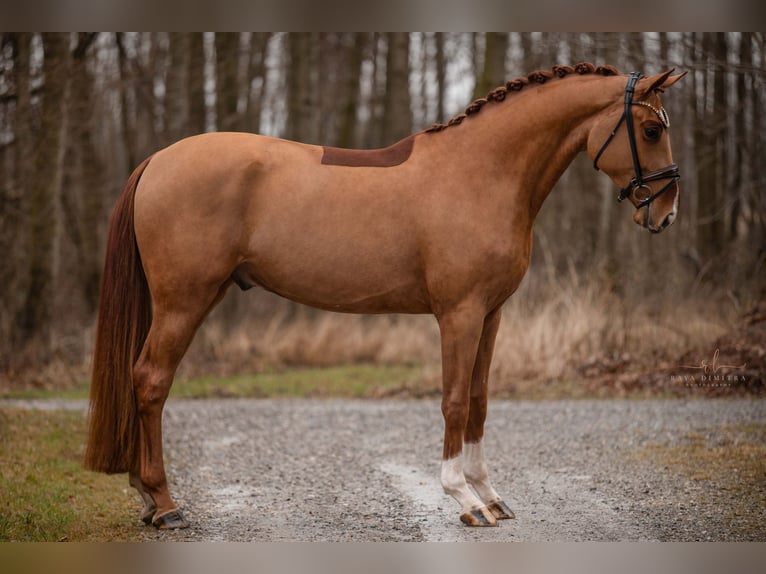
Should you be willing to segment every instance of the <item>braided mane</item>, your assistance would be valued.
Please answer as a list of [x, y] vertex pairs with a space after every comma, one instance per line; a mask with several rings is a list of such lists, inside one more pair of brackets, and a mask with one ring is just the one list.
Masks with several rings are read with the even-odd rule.
[[556, 65], [550, 70], [539, 70], [531, 73], [524, 77], [520, 77], [509, 81], [503, 86], [495, 88], [484, 98], [477, 99], [468, 106], [464, 112], [453, 117], [445, 124], [437, 123], [426, 129], [425, 133], [433, 133], [441, 131], [449, 127], [460, 124], [466, 117], [478, 113], [483, 106], [491, 102], [502, 102], [512, 93], [522, 90], [527, 84], [542, 84], [551, 79], [563, 78], [571, 74], [583, 75], [588, 74], [598, 74], [604, 76], [619, 75], [619, 71], [614, 67], [609, 65], [597, 66], [587, 62], [580, 62], [573, 67], [569, 66]]

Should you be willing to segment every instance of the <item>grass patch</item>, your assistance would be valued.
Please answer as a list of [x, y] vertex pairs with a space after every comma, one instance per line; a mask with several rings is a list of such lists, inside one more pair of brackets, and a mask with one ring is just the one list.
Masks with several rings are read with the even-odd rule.
[[716, 480], [724, 490], [756, 486], [762, 490], [762, 495], [766, 496], [766, 424], [746, 424], [735, 426], [725, 426], [686, 434], [680, 445], [653, 445], [646, 448], [646, 452], [659, 460], [662, 464], [682, 473], [694, 481]]
[[8, 390], [0, 391], [0, 399], [87, 399], [89, 395], [89, 391], [90, 381], [81, 381], [76, 386], [65, 389], [46, 388], [34, 389], [28, 389]]
[[766, 424], [744, 424], [706, 429], [685, 435], [680, 443], [675, 445], [651, 445], [640, 450], [641, 457], [650, 459], [655, 466], [665, 468], [689, 481], [697, 487], [691, 490], [701, 513], [720, 514], [727, 532], [721, 534], [728, 540], [766, 540], [766, 522], [762, 516], [766, 505]]
[[83, 443], [86, 432], [85, 414], [79, 412], [0, 409], [0, 525], [0, 541], [85, 541], [142, 540], [142, 526], [137, 520], [138, 500], [134, 493], [126, 491], [127, 481], [124, 475], [106, 475], [87, 471], [82, 468]]
[[198, 377], [176, 382], [171, 389], [171, 396], [178, 398], [217, 398], [326, 397], [363, 398], [389, 396], [405, 392], [410, 395], [419, 388], [422, 395], [430, 388], [424, 381], [427, 377], [424, 367], [411, 365], [348, 365], [323, 368], [294, 369], [228, 377]]
[[[355, 364], [328, 367], [296, 368], [281, 370], [269, 370], [260, 373], [226, 376], [177, 377], [171, 389], [171, 396], [177, 398], [260, 398], [283, 397], [310, 398], [314, 397], [371, 398], [402, 395], [419, 397], [433, 394], [440, 390], [440, 370], [413, 364], [390, 365]], [[82, 381], [67, 390], [58, 390], [51, 388], [10, 390], [0, 391], [0, 399], [88, 399], [90, 381]]]

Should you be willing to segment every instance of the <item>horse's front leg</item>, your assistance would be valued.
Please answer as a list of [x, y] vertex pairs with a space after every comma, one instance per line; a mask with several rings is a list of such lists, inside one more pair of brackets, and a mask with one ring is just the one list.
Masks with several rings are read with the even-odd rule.
[[445, 429], [441, 481], [444, 491], [455, 499], [461, 506], [461, 522], [471, 526], [496, 526], [496, 518], [487, 506], [471, 491], [466, 480], [461, 453], [470, 411], [470, 395], [472, 374], [483, 329], [485, 313], [482, 309], [470, 306], [459, 307], [438, 317], [441, 334], [443, 383], [442, 411], [445, 423]]
[[472, 375], [470, 391], [470, 406], [467, 426], [464, 436], [464, 444], [462, 453], [464, 474], [467, 482], [476, 492], [481, 500], [485, 503], [496, 519], [512, 519], [516, 516], [493, 488], [488, 477], [488, 468], [485, 458], [483, 441], [484, 427], [487, 411], [488, 384], [489, 372], [497, 333], [501, 317], [501, 308], [499, 307], [485, 318]]

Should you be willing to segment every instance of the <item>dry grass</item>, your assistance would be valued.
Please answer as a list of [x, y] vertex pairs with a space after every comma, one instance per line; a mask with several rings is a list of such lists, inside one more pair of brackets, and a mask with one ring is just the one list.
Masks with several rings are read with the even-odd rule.
[[[541, 387], [571, 396], [578, 391], [563, 389], [562, 382], [577, 381], [592, 366], [612, 366], [616, 369], [647, 368], [664, 358], [675, 357], [692, 347], [706, 346], [731, 328], [737, 315], [729, 305], [710, 307], [707, 298], [690, 299], [651, 297], [639, 304], [628, 303], [598, 281], [583, 282], [575, 271], [555, 282], [538, 276], [529, 278], [507, 304], [497, 341], [492, 376], [495, 393], [538, 397]], [[318, 312], [302, 308], [296, 309], [276, 298], [272, 302], [278, 311], [229, 328], [220, 316], [212, 316], [200, 332], [182, 367], [181, 376], [187, 378], [211, 373], [220, 376], [274, 369], [360, 364], [394, 365], [401, 364], [424, 366], [427, 377], [423, 384], [431, 389], [439, 374], [440, 361], [439, 332], [436, 321], [430, 316], [358, 316]], [[247, 310], [238, 315], [248, 317]]]
[[[686, 351], [703, 349], [701, 356], [713, 355], [715, 339], [735, 329], [740, 311], [724, 294], [712, 292], [688, 294], [683, 291], [660, 293], [648, 288], [637, 297], [615, 292], [608, 281], [584, 277], [573, 270], [565, 275], [531, 271], [517, 293], [507, 302], [497, 342], [491, 380], [494, 394], [533, 398], [554, 398], [593, 395], [594, 389], [582, 384], [582, 380], [646, 370], [679, 358]], [[311, 367], [331, 367], [355, 365], [419, 367], [423, 380], [407, 385], [418, 396], [438, 390], [440, 373], [439, 327], [432, 316], [363, 316], [328, 313], [300, 307], [266, 292], [232, 293], [203, 325], [179, 369], [179, 379], [234, 376]], [[0, 377], [0, 393], [7, 391], [80, 389], [88, 384], [88, 358], [77, 364], [59, 362], [24, 373], [6, 373]], [[598, 396], [609, 396], [610, 390], [599, 389]]]
[[499, 389], [525, 394], [538, 384], [554, 384], [582, 379], [592, 370], [622, 372], [626, 370], [651, 368], [664, 358], [676, 357], [691, 347], [706, 346], [732, 327], [736, 314], [725, 307], [710, 309], [699, 299], [673, 300], [654, 297], [631, 304], [597, 282], [582, 283], [573, 272], [567, 281], [553, 287], [549, 285], [536, 294], [533, 287], [518, 293], [507, 303], [496, 346], [493, 374]]
[[324, 366], [357, 363], [392, 364], [419, 364], [438, 360], [438, 329], [433, 318], [425, 316], [368, 316], [316, 313], [300, 308], [293, 317], [280, 312], [261, 324], [247, 325], [230, 330], [221, 322], [212, 321], [199, 332], [195, 346], [214, 361], [244, 367]]

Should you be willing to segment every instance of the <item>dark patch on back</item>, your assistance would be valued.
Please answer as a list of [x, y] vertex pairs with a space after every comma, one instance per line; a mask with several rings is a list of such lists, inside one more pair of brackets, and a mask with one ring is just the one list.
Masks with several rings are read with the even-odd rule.
[[330, 165], [354, 167], [392, 167], [402, 164], [410, 157], [414, 143], [414, 134], [388, 147], [379, 149], [367, 150], [347, 149], [324, 146], [321, 164]]

